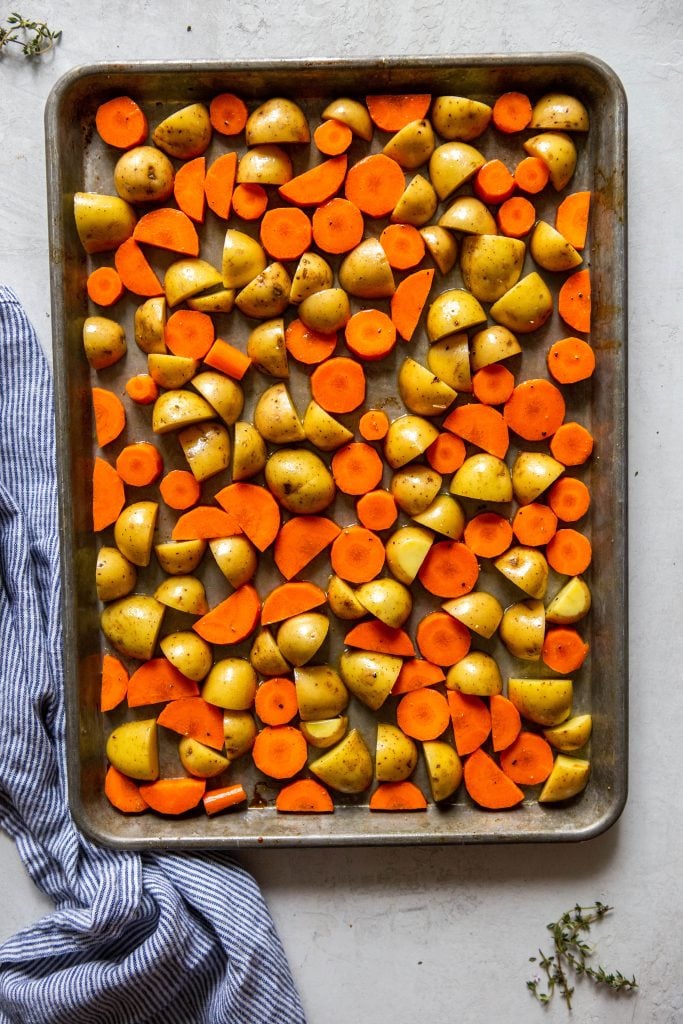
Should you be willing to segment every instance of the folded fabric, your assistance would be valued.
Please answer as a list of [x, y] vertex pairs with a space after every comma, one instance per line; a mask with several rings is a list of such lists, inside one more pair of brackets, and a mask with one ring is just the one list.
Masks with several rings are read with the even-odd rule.
[[0, 1022], [43, 1024], [143, 1024], [162, 1020], [168, 1024], [247, 1024], [304, 1022], [304, 1015], [278, 935], [254, 879], [229, 856], [215, 853], [137, 854], [98, 848], [76, 830], [66, 804], [58, 526], [52, 388], [48, 366], [33, 330], [13, 291], [0, 285], [0, 680], [0, 825], [13, 837], [34, 883], [56, 903], [55, 911], [0, 945]]

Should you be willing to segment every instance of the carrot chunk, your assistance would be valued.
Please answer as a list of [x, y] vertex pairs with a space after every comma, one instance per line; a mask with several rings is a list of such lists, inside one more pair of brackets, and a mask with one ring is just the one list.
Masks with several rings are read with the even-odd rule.
[[369, 801], [369, 810], [374, 811], [394, 811], [392, 812], [426, 810], [427, 802], [421, 790], [409, 780], [397, 782], [388, 782], [380, 783], [372, 794]]
[[465, 763], [464, 772], [465, 787], [470, 797], [481, 807], [497, 810], [513, 807], [522, 802], [524, 798], [523, 792], [484, 750], [478, 749], [472, 753]]

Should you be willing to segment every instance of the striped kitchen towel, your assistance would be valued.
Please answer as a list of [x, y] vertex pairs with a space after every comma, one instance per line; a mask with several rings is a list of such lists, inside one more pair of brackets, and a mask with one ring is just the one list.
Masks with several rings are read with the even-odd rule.
[[[163, 1020], [167, 1024], [247, 1024], [304, 1022], [304, 1015], [279, 938], [254, 879], [229, 856], [215, 853], [137, 854], [98, 848], [76, 830], [66, 804], [58, 532], [52, 388], [48, 365], [33, 330], [13, 291], [0, 285], [0, 745], [0, 825], [12, 836], [35, 884], [55, 902], [56, 910], [0, 945], [0, 1022], [43, 1024], [139, 1024]], [[8, 899], [0, 881], [0, 902]]]

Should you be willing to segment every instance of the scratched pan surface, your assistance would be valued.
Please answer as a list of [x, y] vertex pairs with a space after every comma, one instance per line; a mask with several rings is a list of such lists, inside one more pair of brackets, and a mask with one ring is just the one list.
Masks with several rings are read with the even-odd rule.
[[[581, 54], [522, 54], [356, 61], [102, 64], [74, 69], [56, 84], [46, 109], [55, 383], [58, 425], [69, 797], [74, 818], [86, 834], [105, 844], [131, 848], [515, 842], [584, 840], [603, 832], [619, 817], [627, 794], [626, 383], [626, 102], [619, 80], [600, 60]], [[589, 530], [595, 555], [587, 576], [593, 593], [593, 609], [582, 627], [591, 646], [590, 658], [575, 677], [575, 713], [591, 711], [595, 725], [589, 751], [593, 771], [586, 793], [562, 806], [540, 806], [531, 788], [523, 806], [503, 813], [480, 811], [461, 788], [451, 805], [411, 814], [373, 814], [367, 810], [368, 795], [337, 798], [334, 815], [278, 815], [274, 807], [275, 790], [261, 784], [248, 766], [237, 762], [231, 775], [244, 781], [250, 798], [249, 809], [208, 819], [201, 810], [180, 819], [120, 815], [104, 799], [105, 741], [110, 728], [138, 712], [118, 711], [103, 717], [98, 710], [101, 657], [105, 650], [93, 578], [98, 542], [90, 527], [91, 471], [95, 452], [89, 387], [96, 382], [82, 354], [81, 329], [89, 311], [83, 283], [93, 264], [80, 246], [73, 220], [74, 191], [113, 192], [112, 156], [94, 131], [94, 113], [100, 102], [125, 92], [142, 102], [152, 126], [178, 107], [230, 90], [243, 96], [251, 108], [267, 96], [286, 95], [298, 100], [313, 120], [334, 96], [390, 91], [464, 95], [487, 101], [516, 88], [535, 98], [550, 90], [571, 91], [587, 105], [592, 123], [587, 137], [576, 136], [580, 159], [570, 189], [588, 188], [593, 194], [589, 248], [583, 253], [592, 275], [594, 317], [590, 340], [597, 353], [598, 371], [593, 382], [572, 388], [566, 418], [580, 418], [596, 436], [596, 455], [583, 474], [593, 493]], [[567, 334], [556, 312], [545, 328], [524, 341], [523, 375], [545, 375], [544, 354], [550, 341]], [[399, 414], [394, 364], [368, 373], [371, 404], [383, 404], [390, 416]], [[98, 382], [121, 393], [127, 376], [146, 369], [145, 358], [132, 342], [125, 362], [100, 373]], [[212, 216], [202, 234], [202, 254], [219, 266], [225, 224]], [[487, 132], [485, 155], [518, 158], [520, 144]], [[144, 437], [150, 410], [132, 409], [121, 444]], [[354, 701], [351, 717], [374, 749], [375, 716]], [[202, 567], [211, 601], [226, 596], [225, 586], [208, 557]], [[507, 603], [520, 598], [495, 572], [484, 571], [482, 582]], [[252, 324], [235, 312], [224, 328], [230, 340], [243, 345]], [[503, 675], [543, 675], [542, 666], [500, 658]], [[294, 370], [290, 385], [301, 410], [309, 397], [306, 374]], [[178, 774], [174, 742], [162, 737], [162, 771]], [[263, 594], [280, 579], [266, 558], [256, 583]], [[166, 468], [183, 464], [170, 438], [161, 438]], [[333, 623], [325, 656], [333, 661], [341, 646], [341, 627]], [[343, 525], [355, 521], [352, 502], [340, 500], [334, 512]], [[433, 294], [461, 282], [457, 268], [446, 279], [437, 274]], [[130, 342], [135, 300], [119, 303]], [[143, 581], [149, 593], [162, 577], [154, 559]], [[159, 539], [167, 537], [173, 521], [161, 503]], [[319, 558], [312, 577], [324, 586], [329, 570]], [[421, 334], [410, 353], [423, 362], [427, 342]], [[294, 156], [295, 170], [303, 169], [310, 156], [306, 146]], [[222, 138], [213, 141], [209, 159], [232, 144]], [[171, 613], [163, 624], [166, 632], [182, 625]], [[428, 794], [423, 764], [414, 778]], [[245, 414], [253, 407], [253, 393], [247, 384]], [[425, 599], [416, 592], [415, 622]], [[203, 493], [209, 498], [226, 480], [219, 481]], [[394, 701], [380, 715], [391, 722]], [[172, 258], [154, 263], [161, 272]], [[560, 582], [551, 578], [549, 594]], [[533, 267], [528, 255], [524, 273]]]

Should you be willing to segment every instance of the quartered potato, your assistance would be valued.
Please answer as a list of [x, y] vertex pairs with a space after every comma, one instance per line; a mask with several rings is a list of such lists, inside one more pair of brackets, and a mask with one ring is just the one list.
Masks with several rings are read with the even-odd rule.
[[534, 105], [529, 128], [536, 129], [555, 129], [567, 132], [572, 131], [586, 132], [589, 128], [589, 116], [585, 105], [576, 97], [561, 93], [549, 93], [542, 96]]
[[410, 357], [406, 357], [401, 365], [398, 375], [398, 389], [405, 406], [411, 412], [421, 416], [435, 416], [444, 413], [456, 399], [456, 392], [450, 385], [438, 377], [431, 371]]
[[224, 727], [225, 751], [227, 756], [231, 761], [240, 757], [249, 752], [253, 746], [258, 730], [254, 716], [249, 710], [239, 711], [225, 710], [223, 723]]
[[159, 764], [156, 719], [124, 722], [112, 731], [106, 742], [106, 755], [109, 762], [122, 773], [130, 778], [142, 781], [153, 781], [159, 777]]
[[558, 802], [564, 800], [568, 800], [584, 790], [590, 777], [590, 761], [559, 754], [556, 758], [551, 774], [546, 781], [538, 798], [540, 803]]
[[384, 457], [391, 468], [397, 469], [422, 455], [438, 435], [438, 429], [431, 423], [422, 417], [410, 414], [399, 417], [391, 422], [389, 429], [384, 441]]
[[269, 676], [287, 675], [290, 670], [290, 666], [283, 656], [269, 628], [263, 627], [258, 631], [251, 648], [249, 658], [253, 667], [260, 675]]
[[461, 332], [446, 336], [431, 344], [427, 352], [427, 364], [432, 373], [456, 392], [471, 393], [472, 387], [470, 356], [467, 332]]
[[289, 372], [287, 354], [285, 343], [284, 321], [281, 317], [265, 321], [253, 328], [248, 337], [246, 353], [252, 361], [253, 366], [270, 376], [278, 378], [288, 378]]
[[434, 541], [434, 536], [430, 531], [419, 526], [403, 526], [396, 530], [389, 538], [386, 544], [386, 559], [388, 567], [397, 580], [407, 585], [412, 584]]
[[498, 628], [503, 615], [503, 607], [495, 596], [485, 591], [471, 591], [470, 593], [450, 600], [442, 604], [442, 608], [465, 625], [470, 630], [487, 639], [491, 638]]
[[210, 405], [228, 427], [234, 424], [242, 412], [244, 401], [244, 394], [240, 385], [235, 381], [216, 371], [207, 370], [192, 377], [192, 385]]
[[530, 504], [536, 500], [564, 471], [564, 466], [547, 453], [534, 451], [519, 453], [513, 464], [512, 471], [512, 483], [515, 499], [522, 506]]
[[497, 227], [495, 219], [487, 206], [480, 200], [473, 196], [458, 196], [449, 206], [439, 219], [438, 223], [440, 227], [461, 232], [467, 235], [498, 235]]
[[338, 672], [330, 664], [295, 666], [294, 677], [299, 713], [302, 722], [316, 722], [320, 720], [333, 719], [347, 708], [350, 696], [347, 688]]
[[131, 563], [136, 566], [143, 567], [149, 565], [152, 549], [159, 508], [158, 503], [151, 501], [141, 501], [130, 504], [123, 509], [114, 525], [114, 537], [117, 547], [123, 556]]
[[90, 254], [114, 250], [133, 234], [137, 218], [132, 206], [122, 197], [88, 192], [76, 192], [74, 196], [74, 215], [78, 236], [86, 252]]
[[340, 619], [353, 621], [365, 617], [367, 610], [357, 597], [354, 589], [344, 580], [334, 574], [329, 581], [327, 591], [327, 601], [331, 611]]
[[288, 389], [284, 383], [278, 383], [265, 390], [260, 396], [255, 407], [253, 417], [254, 425], [263, 439], [281, 445], [303, 440], [305, 436], [304, 429]]
[[304, 143], [309, 142], [310, 136], [307, 118], [300, 107], [291, 99], [276, 97], [268, 100], [255, 109], [250, 115], [247, 121], [245, 131], [246, 142], [248, 146], [271, 144]]
[[502, 693], [503, 685], [501, 674], [497, 663], [493, 657], [484, 651], [471, 651], [447, 670], [446, 685], [448, 689], [456, 690], [462, 693], [484, 697]]
[[336, 490], [334, 481], [327, 467], [316, 454], [305, 449], [292, 449], [284, 448], [276, 451], [269, 457], [265, 468], [266, 484], [281, 505], [293, 514], [313, 514], [322, 511], [332, 503]]
[[561, 132], [544, 132], [526, 140], [524, 144], [524, 149], [529, 155], [537, 157], [545, 163], [550, 173], [550, 180], [556, 191], [560, 191], [566, 187], [572, 178], [575, 170], [577, 159], [577, 152], [575, 144], [569, 135]]
[[99, 316], [90, 316], [83, 323], [83, 344], [86, 357], [92, 368], [98, 370], [112, 366], [126, 355], [127, 348], [125, 330], [120, 324], [108, 318]]
[[480, 452], [466, 459], [462, 466], [458, 469], [451, 480], [450, 491], [457, 496], [474, 499], [481, 502], [506, 503], [512, 500], [513, 495], [512, 482], [509, 469], [504, 461], [488, 453]]
[[352, 432], [313, 400], [310, 401], [303, 418], [303, 429], [307, 440], [320, 450], [328, 452], [333, 451], [352, 440], [354, 436]]
[[437, 497], [442, 484], [442, 476], [430, 467], [422, 464], [411, 463], [395, 471], [390, 482], [390, 490], [399, 508], [412, 518], [426, 511]]
[[431, 225], [420, 228], [420, 233], [427, 250], [437, 266], [442, 275], [448, 274], [456, 263], [458, 252], [457, 242], [452, 234], [443, 227], [438, 225]]
[[252, 423], [245, 421], [237, 421], [234, 425], [234, 436], [232, 474], [233, 481], [239, 481], [251, 479], [263, 469], [266, 463], [267, 455], [265, 442], [262, 436]]
[[230, 439], [226, 427], [216, 422], [209, 422], [187, 426], [178, 432], [178, 438], [189, 467], [196, 480], [201, 482], [219, 474], [228, 468], [230, 461]]
[[191, 775], [201, 778], [212, 778], [226, 771], [230, 765], [230, 760], [218, 751], [199, 742], [189, 737], [182, 737], [178, 744], [178, 752], [180, 761], [184, 769]]
[[380, 722], [377, 727], [375, 762], [375, 774], [378, 782], [392, 782], [401, 781], [410, 777], [416, 767], [418, 758], [418, 751], [416, 743], [397, 726], [389, 723]]
[[555, 272], [570, 270], [578, 266], [582, 261], [582, 256], [564, 237], [559, 231], [545, 221], [538, 221], [531, 236], [530, 243], [530, 253], [537, 264], [544, 269]]
[[247, 537], [242, 534], [232, 536], [211, 540], [209, 544], [211, 552], [220, 570], [232, 587], [236, 589], [253, 578], [258, 565], [256, 550]]
[[316, 292], [331, 288], [334, 281], [333, 271], [329, 264], [322, 256], [310, 250], [301, 256], [295, 272], [292, 278], [292, 283], [290, 293], [290, 302], [297, 305], [309, 296]]
[[267, 319], [280, 316], [288, 306], [291, 287], [291, 280], [287, 271], [281, 263], [276, 262], [269, 265], [243, 288], [238, 293], [235, 299], [235, 303], [242, 313], [256, 319]]
[[535, 599], [529, 599], [512, 605], [506, 608], [499, 626], [499, 634], [508, 651], [515, 657], [521, 660], [532, 661], [540, 661], [545, 632], [545, 610], [542, 601]]
[[241, 158], [238, 164], [236, 176], [237, 183], [252, 184], [259, 184], [263, 186], [280, 186], [290, 181], [293, 175], [292, 163], [290, 157], [280, 146], [271, 144], [262, 144], [249, 149]]
[[416, 169], [428, 161], [436, 146], [435, 136], [431, 125], [428, 120], [423, 119], [410, 122], [392, 136], [383, 149], [384, 154], [395, 160], [403, 169]]
[[370, 237], [364, 240], [344, 257], [338, 271], [339, 284], [349, 294], [358, 298], [369, 299], [390, 298], [396, 289], [393, 273], [385, 252], [378, 239]]
[[437, 133], [444, 139], [448, 141], [457, 140], [468, 142], [473, 140], [483, 134], [490, 122], [492, 114], [492, 109], [488, 104], [465, 97], [450, 95], [436, 97], [432, 105], [431, 118]]
[[156, 589], [154, 595], [156, 599], [166, 606], [191, 615], [202, 615], [209, 611], [204, 585], [197, 577], [189, 575], [174, 575], [162, 581]]
[[323, 119], [334, 119], [347, 125], [355, 135], [366, 141], [371, 141], [373, 136], [373, 125], [367, 108], [357, 100], [345, 96], [332, 101], [326, 106], [321, 115]]
[[210, 670], [202, 688], [202, 698], [210, 703], [231, 711], [245, 711], [253, 707], [258, 682], [255, 670], [247, 659], [236, 657], [229, 657], [217, 661]]
[[232, 289], [242, 288], [257, 277], [265, 268], [267, 264], [267, 258], [264, 249], [256, 239], [244, 232], [231, 228], [226, 231], [223, 248], [222, 261], [222, 282], [225, 288]]
[[340, 660], [340, 673], [348, 689], [369, 708], [376, 710], [384, 704], [399, 674], [403, 660], [398, 656], [360, 650], [343, 651]]
[[299, 726], [309, 745], [317, 749], [328, 749], [341, 741], [346, 733], [349, 721], [347, 716], [339, 716], [331, 718], [311, 721], [301, 721]]
[[435, 342], [447, 336], [473, 328], [485, 322], [487, 318], [486, 314], [478, 300], [469, 292], [464, 289], [450, 289], [437, 297], [430, 305], [427, 317], [427, 331], [430, 342]]
[[186, 160], [202, 155], [208, 147], [212, 137], [212, 128], [207, 107], [201, 103], [195, 103], [186, 106], [168, 116], [153, 130], [152, 137], [155, 145], [174, 158]]
[[174, 355], [166, 353], [150, 353], [148, 357], [148, 371], [153, 380], [161, 387], [171, 390], [180, 389], [193, 378], [199, 366], [199, 361], [188, 357]]
[[164, 296], [156, 296], [148, 299], [136, 308], [134, 319], [134, 337], [139, 348], [147, 354], [166, 353], [165, 335], [166, 313], [166, 300]]
[[519, 279], [523, 266], [526, 248], [522, 241], [497, 234], [481, 234], [467, 236], [462, 242], [460, 260], [464, 284], [480, 302], [492, 303], [502, 297]]
[[514, 333], [521, 334], [531, 333], [541, 327], [548, 320], [553, 310], [553, 297], [547, 285], [537, 272], [532, 271], [506, 291], [490, 308], [491, 317]]
[[390, 216], [390, 220], [395, 223], [406, 223], [418, 227], [422, 227], [427, 224], [435, 214], [438, 203], [438, 198], [430, 181], [424, 176], [417, 174], [410, 181]]
[[587, 615], [591, 607], [591, 594], [590, 589], [584, 580], [580, 577], [571, 577], [552, 599], [546, 609], [546, 620], [554, 624], [567, 625], [576, 623]]
[[276, 637], [277, 644], [285, 659], [291, 664], [297, 667], [304, 665], [316, 655], [324, 642], [329, 629], [329, 621], [326, 615], [312, 611], [296, 615], [287, 619], [279, 626]]
[[370, 786], [373, 776], [373, 759], [361, 734], [357, 729], [352, 729], [339, 743], [309, 765], [311, 771], [325, 784], [342, 793], [361, 793]]
[[360, 585], [355, 592], [355, 596], [366, 611], [391, 628], [399, 628], [404, 624], [410, 615], [412, 608], [412, 596], [410, 591], [405, 585], [394, 579], [388, 578], [379, 578]]
[[325, 334], [333, 334], [345, 326], [351, 315], [350, 305], [347, 293], [343, 288], [327, 287], [315, 291], [303, 298], [298, 307], [298, 315], [302, 322], [310, 329]]
[[127, 596], [135, 588], [137, 580], [137, 573], [135, 567], [117, 548], [104, 546], [98, 550], [96, 568], [96, 587], [98, 599], [103, 603]]
[[102, 631], [107, 639], [119, 653], [138, 660], [147, 661], [153, 656], [166, 608], [152, 596], [142, 595], [131, 595], [107, 605], [101, 616]]
[[565, 753], [571, 753], [583, 748], [590, 738], [592, 730], [592, 716], [588, 714], [581, 714], [566, 720], [559, 725], [543, 729], [544, 737], [557, 749]]
[[173, 666], [186, 677], [198, 682], [205, 678], [211, 667], [213, 659], [210, 645], [193, 631], [178, 631], [164, 637], [160, 642], [160, 646], [164, 655]]
[[455, 750], [448, 742], [442, 740], [424, 741], [422, 747], [433, 800], [438, 803], [447, 799], [457, 790], [462, 780], [463, 770], [461, 761]]
[[573, 682], [568, 679], [547, 679], [509, 678], [508, 683], [508, 697], [523, 717], [543, 726], [556, 726], [570, 717], [573, 698]]
[[447, 199], [455, 190], [468, 181], [485, 162], [485, 157], [476, 149], [465, 142], [459, 141], [450, 141], [437, 147], [430, 158], [429, 167], [430, 178], [439, 198], [443, 200]]
[[[495, 567], [509, 580], [531, 597], [541, 600], [544, 596], [547, 588], [549, 571], [547, 561], [543, 553], [536, 548], [527, 547], [522, 545], [517, 545], [512, 547], [506, 552], [493, 562]], [[535, 605], [539, 615], [542, 610]]]
[[509, 329], [501, 325], [490, 325], [474, 333], [471, 338], [470, 351], [471, 367], [473, 372], [491, 364], [502, 361], [520, 353], [522, 349], [517, 339]]
[[162, 570], [171, 575], [186, 575], [192, 573], [200, 563], [208, 543], [203, 540], [188, 540], [186, 541], [168, 541], [157, 544], [154, 548], [157, 559]]

